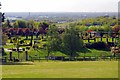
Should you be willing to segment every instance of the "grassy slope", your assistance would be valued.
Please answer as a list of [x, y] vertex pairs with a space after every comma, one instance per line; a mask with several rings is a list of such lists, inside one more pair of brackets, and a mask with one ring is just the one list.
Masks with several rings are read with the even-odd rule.
[[[92, 49], [88, 49], [88, 52], [84, 52], [87, 50], [83, 50], [83, 52], [79, 52], [77, 53], [81, 56], [99, 56], [103, 55], [107, 56], [111, 56], [111, 52], [109, 51], [98, 50]], [[37, 55], [38, 57], [40, 54], [40, 57], [44, 57], [47, 56], [47, 51], [45, 50], [38, 50], [38, 51], [33, 49], [31, 46], [31, 49], [28, 51], [29, 55], [33, 56]], [[51, 55], [58, 56], [68, 56], [64, 54], [65, 53], [57, 52], [52, 52]], [[41, 43], [37, 45], [41, 47], [43, 46], [41, 45], [47, 43], [45, 42], [47, 41], [37, 40]], [[15, 46], [13, 45], [6, 45], [2, 47], [6, 48], [15, 48]], [[16, 57], [17, 58], [18, 53], [17, 52], [13, 52], [13, 57]], [[21, 55], [20, 53], [21, 58], [24, 57], [24, 53], [23, 51]], [[21, 37], [21, 39], [25, 39], [25, 37]], [[22, 48], [25, 48], [27, 46], [22, 46]], [[9, 57], [9, 52], [7, 52], [8, 55], [7, 56]], [[103, 41], [105, 41], [105, 38], [103, 38]], [[26, 42], [29, 42], [29, 40], [26, 40]], [[84, 42], [87, 42], [87, 40], [84, 40]], [[90, 41], [93, 42], [93, 40]], [[97, 41], [99, 41], [98, 39]], [[10, 42], [9, 40], [8, 42]], [[35, 36], [34, 35], [34, 37], [35, 37]], [[85, 53], [87, 54], [84, 54]]]
[[[107, 51], [92, 49], [88, 49], [88, 52], [84, 52], [86, 50], [81, 51], [83, 52], [79, 52], [78, 53], [80, 57], [85, 56], [101, 56], [102, 55], [106, 56], [110, 56], [113, 54], [109, 51]], [[47, 51], [45, 50], [34, 50], [32, 47], [28, 52], [30, 56], [35, 57], [36, 54], [36, 57], [40, 57], [38, 56], [43, 57], [47, 56]], [[53, 52], [49, 54], [52, 56], [67, 56], [67, 55], [61, 52], [57, 51], [58, 52]], [[18, 53], [17, 52], [13, 52], [13, 57], [16, 57], [17, 59]], [[20, 53], [21, 58], [24, 58], [24, 53], [26, 52], [21, 52], [23, 53]], [[9, 52], [6, 53], [8, 54], [7, 57], [9, 57]]]
[[[80, 57], [85, 56], [95, 56], [93, 57], [97, 56], [101, 56], [102, 55], [106, 56], [110, 56], [113, 54], [109, 51], [98, 50], [92, 49], [87, 49], [90, 51], [85, 53], [83, 52], [78, 52], [78, 53]], [[38, 56], [43, 57], [47, 56], [47, 51], [45, 50], [34, 50], [32, 47], [28, 52], [30, 56], [35, 57], [40, 57]], [[52, 56], [67, 56], [67, 55], [61, 52], [57, 51], [58, 52], [53, 52], [49, 54]], [[13, 52], [13, 57], [16, 57], [17, 59], [18, 53], [17, 52]], [[23, 58], [24, 58], [24, 53], [26, 52], [22, 52], [21, 54], [20, 52], [20, 57]], [[9, 52], [6, 53], [8, 54], [7, 57], [9, 57]], [[83, 49], [83, 51], [84, 51], [84, 50]]]
[[118, 61], [96, 61], [86, 62], [82, 61], [84, 62], [35, 62], [34, 65], [3, 65], [3, 78], [117, 78], [118, 76]]

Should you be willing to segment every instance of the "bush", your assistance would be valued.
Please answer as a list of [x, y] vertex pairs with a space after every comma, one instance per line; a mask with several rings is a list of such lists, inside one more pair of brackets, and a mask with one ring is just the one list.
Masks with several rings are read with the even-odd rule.
[[92, 49], [108, 49], [108, 45], [104, 42], [93, 42], [95, 43], [90, 43], [86, 44], [86, 47]]

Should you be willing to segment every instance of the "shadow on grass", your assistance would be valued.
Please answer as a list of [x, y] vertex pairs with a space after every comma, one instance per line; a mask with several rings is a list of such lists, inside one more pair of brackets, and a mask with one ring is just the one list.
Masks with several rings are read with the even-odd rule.
[[87, 48], [93, 50], [105, 51], [111, 51], [110, 48], [99, 49], [93, 48]]
[[91, 53], [91, 51], [87, 48], [82, 48], [82, 50], [81, 48], [79, 52], [84, 53]]
[[[75, 57], [75, 56], [79, 56], [81, 52], [82, 53], [91, 53], [91, 51], [87, 48], [81, 48], [79, 51], [75, 52], [73, 52], [72, 56]], [[60, 51], [64, 54], [70, 56], [70, 52], [68, 51], [69, 52], [65, 51]]]
[[2, 65], [33, 65], [33, 62], [3, 62]]

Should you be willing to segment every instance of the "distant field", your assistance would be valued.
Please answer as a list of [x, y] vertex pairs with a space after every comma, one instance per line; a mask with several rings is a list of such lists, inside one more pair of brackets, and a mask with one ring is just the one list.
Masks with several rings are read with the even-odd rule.
[[33, 65], [3, 65], [2, 69], [3, 73], [2, 74], [3, 78], [118, 78], [118, 61], [86, 61], [66, 62], [57, 61], [53, 62], [34, 62]]

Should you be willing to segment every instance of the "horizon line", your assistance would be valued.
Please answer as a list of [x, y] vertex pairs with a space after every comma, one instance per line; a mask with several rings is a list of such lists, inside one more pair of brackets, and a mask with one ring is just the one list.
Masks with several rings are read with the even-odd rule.
[[119, 13], [117, 11], [113, 11], [101, 12], [96, 11], [98, 12], [92, 12], [88, 11], [84, 12], [76, 12], [78, 11], [74, 12], [63, 12], [65, 11], [61, 12], [63, 11], [59, 12], [55, 11], [57, 12], [52, 11], [54, 12], [50, 11], [52, 12], [26, 12], [22, 11], [24, 12], [20, 12], [16, 11], [18, 12], [1, 12], [4, 13], [110, 13], [108, 12]]

